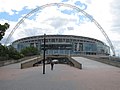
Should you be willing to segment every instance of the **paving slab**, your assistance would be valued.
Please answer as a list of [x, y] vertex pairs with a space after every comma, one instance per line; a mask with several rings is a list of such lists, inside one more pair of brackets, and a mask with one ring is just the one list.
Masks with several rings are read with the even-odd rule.
[[15, 64], [3, 67], [0, 68], [0, 90], [120, 90], [120, 69], [115, 67], [100, 63], [95, 61], [96, 62], [92, 62], [91, 60], [79, 57], [74, 57], [81, 62], [82, 62], [83, 66], [84, 66], [82, 70], [66, 65], [62, 64], [55, 64], [54, 69], [55, 70], [51, 71], [50, 65], [46, 65], [46, 74], [43, 75], [42, 72], [42, 66], [34, 67], [26, 69], [20, 69], [16, 66], [20, 64]]

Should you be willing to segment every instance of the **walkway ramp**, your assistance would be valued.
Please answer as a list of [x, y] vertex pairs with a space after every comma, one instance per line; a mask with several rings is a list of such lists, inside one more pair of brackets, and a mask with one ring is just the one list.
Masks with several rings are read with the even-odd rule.
[[92, 60], [82, 57], [71, 57], [74, 59], [78, 62], [82, 64], [82, 69], [104, 69], [115, 68], [117, 67], [112, 66], [99, 62]]

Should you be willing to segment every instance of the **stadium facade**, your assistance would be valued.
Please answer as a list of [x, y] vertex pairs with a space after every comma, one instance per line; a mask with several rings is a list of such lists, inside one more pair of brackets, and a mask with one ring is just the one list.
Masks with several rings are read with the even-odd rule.
[[[47, 35], [45, 36], [46, 50], [46, 55], [110, 55], [110, 47], [106, 45], [106, 44], [99, 40], [92, 38], [80, 36], [68, 35]], [[43, 53], [44, 41], [44, 35], [39, 35], [41, 36], [36, 36], [28, 37], [17, 40], [12, 43], [12, 46], [18, 50], [19, 51], [24, 48], [29, 46], [33, 46], [38, 48], [38, 49], [41, 54]]]

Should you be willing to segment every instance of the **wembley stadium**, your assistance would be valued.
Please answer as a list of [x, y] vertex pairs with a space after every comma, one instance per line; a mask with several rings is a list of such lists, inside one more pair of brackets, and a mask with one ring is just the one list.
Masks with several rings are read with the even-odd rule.
[[24, 48], [26, 47], [33, 46], [37, 48], [38, 48], [39, 51], [42, 55], [43, 51], [44, 43], [44, 37], [45, 39], [45, 45], [46, 51], [46, 55], [110, 55], [110, 47], [108, 46], [103, 42], [99, 40], [92, 38], [80, 36], [70, 35], [45, 35], [45, 38], [44, 35], [39, 35], [41, 36], [36, 36], [28, 37], [20, 39], [17, 40], [12, 43], [12, 46], [18, 50], [19, 51]]

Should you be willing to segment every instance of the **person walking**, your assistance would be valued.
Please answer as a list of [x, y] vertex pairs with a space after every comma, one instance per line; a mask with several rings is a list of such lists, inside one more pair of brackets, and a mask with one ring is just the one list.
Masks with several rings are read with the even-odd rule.
[[54, 64], [54, 62], [51, 62], [51, 70], [53, 70]]

